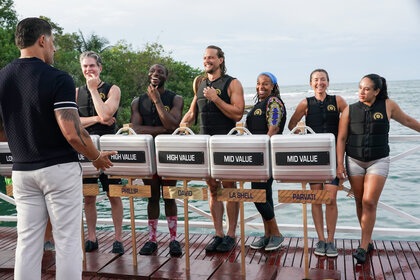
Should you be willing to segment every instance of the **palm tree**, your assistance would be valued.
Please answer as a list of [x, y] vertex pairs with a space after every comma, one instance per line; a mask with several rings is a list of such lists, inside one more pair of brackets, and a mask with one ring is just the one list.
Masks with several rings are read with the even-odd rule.
[[104, 51], [108, 48], [113, 47], [109, 45], [109, 41], [104, 37], [99, 36], [93, 33], [89, 35], [88, 39], [87, 37], [86, 39], [82, 32], [82, 31], [79, 30], [80, 37], [81, 41], [81, 45], [79, 50], [80, 52], [87, 51], [94, 51], [98, 53], [102, 53]]

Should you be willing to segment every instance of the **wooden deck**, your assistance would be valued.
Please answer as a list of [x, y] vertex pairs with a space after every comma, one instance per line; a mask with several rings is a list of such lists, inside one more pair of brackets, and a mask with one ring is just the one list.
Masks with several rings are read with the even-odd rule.
[[[374, 241], [375, 249], [365, 265], [356, 265], [351, 254], [359, 244], [358, 240], [339, 239], [335, 241], [339, 252], [338, 258], [318, 257], [311, 253], [317, 241], [316, 239], [309, 239], [309, 258], [310, 268], [317, 268], [325, 270], [338, 270], [341, 274], [341, 279], [394, 279], [399, 280], [420, 279], [420, 242], [408, 241]], [[274, 279], [299, 279], [304, 278], [292, 273], [293, 268], [303, 268], [304, 263], [303, 244], [303, 238], [286, 238], [281, 249], [268, 254], [262, 250], [254, 250], [246, 246], [246, 266], [263, 265], [265, 270], [274, 268], [277, 272]], [[206, 253], [205, 247], [211, 239], [212, 235], [190, 234], [190, 247], [191, 273], [195, 270], [211, 270], [215, 271], [227, 263], [228, 265], [240, 262], [240, 242], [238, 237], [235, 249], [228, 253]], [[137, 277], [141, 279], [184, 279], [184, 277], [176, 271], [182, 271], [185, 266], [184, 255], [180, 258], [169, 258], [169, 233], [160, 233], [158, 237], [159, 247], [157, 254], [153, 257], [139, 256], [139, 263], [149, 260], [152, 264], [158, 256], [161, 263], [156, 271], [152, 272], [150, 277]], [[88, 261], [106, 258], [109, 263], [106, 267], [124, 260], [127, 264], [132, 258], [132, 245], [130, 232], [124, 232], [124, 244], [126, 252], [123, 257], [108, 253], [112, 250], [113, 231], [98, 231], [99, 249], [97, 253], [87, 253]], [[17, 234], [15, 228], [0, 227], [0, 279], [13, 279], [13, 265]], [[135, 279], [135, 276], [123, 275], [110, 275], [105, 268], [97, 272], [92, 271], [84, 273], [83, 279], [120, 279], [124, 278]], [[45, 252], [44, 257], [42, 279], [55, 279], [54, 270], [54, 256]], [[138, 249], [148, 240], [148, 232], [138, 232], [136, 237]], [[183, 247], [185, 238], [184, 234], [179, 234], [178, 239]], [[245, 245], [252, 243], [256, 237], [248, 236]], [[132, 264], [127, 266], [132, 269]], [[222, 279], [233, 279], [226, 277]]]

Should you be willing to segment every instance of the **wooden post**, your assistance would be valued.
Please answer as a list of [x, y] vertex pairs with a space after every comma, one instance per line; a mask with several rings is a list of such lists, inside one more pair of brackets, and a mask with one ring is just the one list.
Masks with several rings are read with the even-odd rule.
[[[246, 277], [245, 256], [245, 240], [244, 242], [245, 237], [245, 233], [244, 226], [245, 228], [244, 221], [244, 202], [242, 201], [240, 201], [240, 220], [241, 240], [241, 274], [244, 279]], [[244, 189], [243, 184], [244, 186], [244, 182], [243, 181], [239, 181], [240, 186], [240, 190], [242, 190]]]
[[[129, 198], [130, 204], [130, 210], [131, 228], [132, 239], [133, 255], [133, 263], [136, 268], [137, 266], [137, 251], [136, 240], [135, 221], [134, 203], [134, 199], [132, 196]], [[129, 178], [129, 185], [132, 185], [132, 178]]]
[[[184, 222], [185, 242], [185, 250], [186, 266], [186, 270], [187, 274], [189, 273], [190, 269], [189, 247], [189, 230], [188, 207], [188, 197], [185, 196], [184, 201]], [[187, 180], [184, 179], [183, 181], [184, 191], [186, 194], [187, 190]]]
[[[305, 270], [305, 279], [309, 279], [309, 272], [308, 249], [308, 240], [307, 217], [307, 204], [329, 204], [331, 199], [329, 191], [321, 190], [306, 190], [306, 186], [308, 182], [299, 182], [302, 186], [302, 190], [278, 190], [278, 202], [287, 203], [302, 203], [303, 214], [304, 246]], [[286, 181], [285, 182], [293, 183], [296, 181]], [[323, 183], [319, 182], [313, 181], [313, 183]]]
[[306, 130], [305, 121], [301, 121], [295, 126], [297, 126], [299, 131], [300, 131], [300, 134], [306, 134]]
[[237, 128], [240, 134], [244, 134], [244, 130], [243, 127], [244, 129], [244, 124], [241, 122], [237, 122], [236, 124], [236, 128]]
[[82, 211], [81, 226], [81, 235], [82, 243], [83, 259], [83, 266], [85, 269], [86, 265], [86, 255], [85, 246], [84, 229], [83, 213], [83, 209]]
[[[246, 264], [245, 261], [245, 230], [244, 207], [244, 202], [254, 202], [262, 203], [266, 202], [266, 189], [244, 189], [245, 181], [238, 181], [240, 186], [239, 189], [233, 188], [224, 188], [217, 191], [217, 200], [221, 201], [238, 202], [240, 206], [240, 225], [241, 253], [240, 274], [239, 272], [239, 268], [236, 263], [225, 262], [222, 266], [214, 275], [215, 279], [219, 279], [218, 276], [225, 278], [228, 273], [230, 277], [237, 279], [246, 279], [246, 272], [248, 268], [248, 275], [256, 270], [261, 269], [260, 265]], [[273, 279], [278, 268], [272, 269], [264, 266], [264, 276], [260, 276], [261, 279]]]
[[[131, 195], [129, 198], [130, 204], [130, 210], [131, 230], [132, 237], [133, 257], [133, 263], [134, 267], [137, 267], [137, 251], [136, 240], [135, 221], [134, 203], [134, 199]], [[127, 123], [129, 124], [123, 124], [123, 127], [128, 128], [132, 128], [132, 123]], [[134, 185], [132, 183], [133, 179], [134, 178], [128, 178], [129, 184], [130, 186]], [[129, 130], [129, 134], [133, 134], [130, 132]]]
[[187, 178], [175, 178], [165, 177], [165, 180], [183, 180], [183, 187], [165, 186], [163, 188], [163, 199], [184, 199], [184, 220], [185, 242], [185, 259], [186, 273], [188, 280], [190, 277], [189, 275], [190, 271], [190, 267], [189, 244], [189, 226], [188, 203], [189, 199], [198, 200], [208, 200], [208, 193], [207, 188], [196, 187], [190, 188], [187, 187], [189, 181], [195, 179]]
[[[308, 238], [307, 219], [307, 203], [305, 202], [304, 201], [302, 205], [303, 209], [303, 216], [304, 236], [304, 247], [305, 267], [305, 279], [309, 279], [309, 270], [308, 251]], [[306, 182], [302, 182], [302, 190], [306, 190]]]

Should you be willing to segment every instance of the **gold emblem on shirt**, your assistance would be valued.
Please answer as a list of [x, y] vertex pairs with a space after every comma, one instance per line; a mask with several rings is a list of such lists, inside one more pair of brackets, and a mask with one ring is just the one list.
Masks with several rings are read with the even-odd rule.
[[379, 120], [384, 118], [383, 114], [379, 112], [375, 112], [373, 116], [374, 120]]
[[106, 95], [103, 93], [99, 93], [99, 94], [101, 98], [101, 99], [105, 101], [106, 99]]
[[327, 106], [327, 111], [336, 111], [336, 107], [333, 105], [331, 104]]
[[165, 110], [168, 112], [170, 112], [170, 107], [168, 106], [164, 106]]
[[254, 115], [258, 116], [261, 115], [262, 115], [262, 110], [261, 109], [257, 109], [254, 111]]
[[220, 89], [216, 89], [216, 91], [217, 95], [221, 95], [221, 90]]

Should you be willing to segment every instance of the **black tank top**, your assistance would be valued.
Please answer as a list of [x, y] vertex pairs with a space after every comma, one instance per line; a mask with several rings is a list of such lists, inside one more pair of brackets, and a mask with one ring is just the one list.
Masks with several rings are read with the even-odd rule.
[[[85, 117], [98, 116], [94, 106], [90, 91], [88, 90], [86, 85], [78, 88], [78, 93], [77, 102], [79, 114], [80, 117]], [[86, 128], [89, 134], [101, 135], [110, 134], [114, 134], [116, 131], [116, 124], [109, 126], [98, 123], [93, 125]], [[108, 95], [110, 90], [113, 85], [107, 83], [103, 83], [98, 89], [99, 95], [100, 93], [101, 98], [104, 102], [108, 99]], [[117, 116], [118, 109], [114, 115], [115, 119]]]
[[[264, 100], [257, 103], [247, 115], [246, 124], [251, 133], [256, 134], [267, 134], [269, 129], [267, 123], [267, 119], [266, 115], [267, 111], [267, 104], [270, 99], [274, 95], [270, 95]], [[277, 97], [280, 101], [283, 106], [284, 110], [284, 114], [281, 119], [278, 134], [282, 134], [285, 125], [286, 119], [286, 109], [283, 102], [281, 98]]]
[[[138, 109], [143, 119], [143, 124], [149, 126], [161, 126], [163, 125], [160, 119], [154, 103], [148, 96], [146, 93], [139, 96], [139, 105]], [[162, 94], [160, 96], [162, 103], [168, 113], [172, 109], [173, 105], [173, 101], [176, 94], [170, 91], [167, 90]]]
[[377, 100], [370, 107], [361, 102], [355, 103], [349, 106], [349, 125], [347, 142], [346, 147], [346, 152], [348, 156], [366, 162], [389, 156], [388, 133], [389, 135], [389, 122], [386, 111], [386, 100]]
[[225, 75], [211, 82], [207, 79], [204, 80], [199, 84], [197, 92], [197, 102], [199, 111], [200, 119], [200, 133], [203, 134], [213, 135], [220, 134], [226, 134], [235, 126], [236, 122], [223, 114], [217, 106], [206, 98], [205, 99], [203, 91], [207, 86], [215, 88], [218, 95], [224, 102], [230, 104], [230, 98], [228, 94], [228, 88], [231, 82], [235, 78]]
[[306, 125], [310, 127], [317, 133], [333, 133], [337, 138], [340, 113], [337, 104], [335, 95], [327, 95], [323, 102], [313, 97], [307, 98], [308, 108], [306, 118]]

